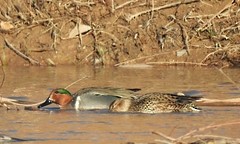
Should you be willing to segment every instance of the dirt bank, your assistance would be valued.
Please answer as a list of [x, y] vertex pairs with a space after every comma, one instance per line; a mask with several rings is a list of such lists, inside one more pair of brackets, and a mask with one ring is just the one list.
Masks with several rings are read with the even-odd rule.
[[134, 0], [116, 0], [80, 1], [74, 0], [44, 1], [40, 0], [32, 1], [16, 1], [12, 0], [8, 1], [0, 0], [1, 5], [0, 24], [0, 42], [1, 46], [0, 51], [1, 60], [4, 65], [48, 65], [71, 64], [119, 65], [132, 63], [163, 64], [177, 64], [195, 65], [240, 66], [240, 16], [239, 1], [219, 0], [204, 1], [196, 0], [172, 0], [168, 1]]

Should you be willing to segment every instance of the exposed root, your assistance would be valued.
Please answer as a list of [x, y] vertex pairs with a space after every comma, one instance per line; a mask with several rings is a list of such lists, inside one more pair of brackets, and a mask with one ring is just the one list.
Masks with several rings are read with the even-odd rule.
[[8, 47], [14, 52], [25, 60], [26, 60], [32, 64], [33, 65], [39, 65], [41, 64], [37, 61], [27, 56], [18, 50], [11, 44], [9, 43], [7, 39], [4, 39], [7, 46]]

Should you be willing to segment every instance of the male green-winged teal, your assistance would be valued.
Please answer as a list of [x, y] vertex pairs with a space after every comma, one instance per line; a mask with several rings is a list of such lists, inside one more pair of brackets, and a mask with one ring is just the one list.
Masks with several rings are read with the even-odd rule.
[[124, 98], [115, 100], [109, 107], [110, 111], [117, 112], [131, 112], [152, 113], [159, 113], [178, 112], [190, 112], [199, 111], [201, 110], [195, 107], [193, 102], [201, 98], [201, 97], [186, 96], [184, 95], [172, 94], [164, 93], [154, 92], [152, 93], [147, 93], [140, 96], [136, 98], [130, 99], [128, 99]]
[[85, 88], [81, 89], [72, 95], [68, 90], [61, 88], [53, 89], [46, 101], [39, 105], [38, 104], [38, 108], [42, 108], [43, 107], [51, 104], [52, 103], [58, 104], [61, 107], [65, 108], [70, 106], [71, 107], [80, 110], [102, 109], [108, 109], [111, 103], [117, 99], [122, 98], [130, 99], [135, 97], [135, 92], [141, 90], [139, 89], [126, 89], [122, 88], [102, 87], [88, 87], [90, 88]]

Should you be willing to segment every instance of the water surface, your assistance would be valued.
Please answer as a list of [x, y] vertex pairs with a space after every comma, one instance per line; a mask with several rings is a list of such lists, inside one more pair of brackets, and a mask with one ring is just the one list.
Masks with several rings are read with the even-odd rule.
[[[203, 111], [199, 113], [182, 113], [160, 114], [140, 114], [118, 113], [110, 113], [106, 110], [102, 111], [84, 111], [66, 110], [48, 109], [44, 111], [29, 111], [19, 110], [21, 111], [11, 110], [8, 111], [4, 108], [0, 108], [1, 118], [0, 129], [0, 133], [19, 138], [25, 139], [30, 141], [18, 143], [40, 143], [44, 144], [49, 143], [111, 143], [140, 142], [138, 143], [153, 142], [160, 137], [151, 133], [157, 131], [176, 138], [192, 130], [209, 125], [229, 122], [239, 120], [240, 116], [240, 107], [202, 107]], [[240, 69], [224, 69], [224, 73], [230, 77], [236, 84], [234, 84], [216, 69], [193, 67], [164, 67], [140, 68], [102, 68], [94, 69], [90, 67], [70, 66], [61, 66], [57, 67], [5, 67], [6, 79], [4, 85], [0, 90], [0, 96], [7, 97], [15, 97], [26, 98], [24, 100], [40, 102], [48, 96], [51, 89], [59, 87], [65, 87], [75, 81], [83, 77], [88, 76], [89, 78], [83, 80], [68, 88], [72, 93], [81, 88], [93, 86], [104, 86], [134, 88], [143, 88], [142, 92], [151, 92], [155, 91], [164, 92], [186, 92], [193, 95], [201, 95], [207, 98], [219, 98], [223, 99], [240, 97], [240, 91], [236, 85], [240, 86]], [[202, 134], [229, 136], [234, 138], [238, 138], [240, 133], [239, 125], [232, 125], [204, 131]], [[50, 107], [57, 107], [53, 103]]]

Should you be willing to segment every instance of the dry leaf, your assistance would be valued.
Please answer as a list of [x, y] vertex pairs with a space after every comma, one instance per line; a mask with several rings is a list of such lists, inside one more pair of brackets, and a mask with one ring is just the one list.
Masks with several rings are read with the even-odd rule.
[[76, 24], [76, 25], [71, 31], [69, 34], [69, 37], [67, 38], [72, 38], [80, 34], [78, 33], [81, 33], [82, 34], [87, 32], [91, 30], [91, 27], [88, 25], [80, 24]]
[[1, 29], [6, 30], [12, 30], [10, 29], [14, 28], [14, 26], [11, 22], [7, 22], [1, 21], [0, 24]]

